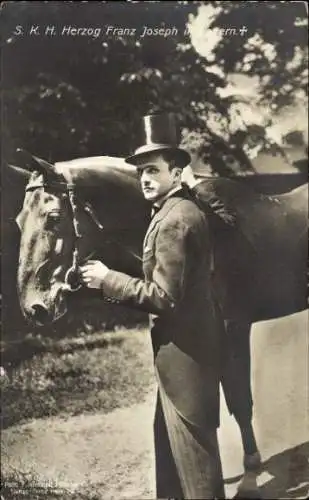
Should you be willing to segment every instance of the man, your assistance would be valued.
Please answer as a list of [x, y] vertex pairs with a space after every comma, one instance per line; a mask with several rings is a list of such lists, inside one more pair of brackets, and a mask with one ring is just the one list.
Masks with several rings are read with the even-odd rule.
[[221, 464], [217, 438], [217, 429], [219, 425], [219, 395], [222, 322], [215, 309], [210, 283], [211, 263], [211, 248], [207, 218], [191, 199], [189, 192], [181, 186], [181, 170], [191, 161], [188, 153], [179, 148], [173, 115], [146, 116], [143, 120], [145, 137], [143, 144], [127, 161], [137, 167], [144, 196], [152, 203], [154, 214], [144, 240], [143, 253], [143, 265], [144, 279], [138, 279], [107, 268], [102, 262], [91, 261], [81, 268], [83, 280], [90, 287], [102, 288], [102, 296], [111, 298], [118, 303], [147, 311], [150, 315], [150, 321], [155, 370], [158, 383], [158, 391], [154, 425], [157, 494], [158, 498], [212, 499], [225, 498]]

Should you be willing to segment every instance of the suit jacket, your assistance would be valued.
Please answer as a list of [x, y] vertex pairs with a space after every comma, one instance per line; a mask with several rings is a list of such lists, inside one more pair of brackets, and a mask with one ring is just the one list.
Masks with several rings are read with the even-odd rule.
[[216, 309], [210, 284], [211, 264], [211, 246], [206, 215], [201, 211], [185, 192], [178, 192], [166, 200], [163, 206], [152, 219], [143, 243], [143, 265], [144, 279], [134, 278], [118, 271], [109, 270], [102, 285], [103, 295], [113, 302], [147, 311], [150, 315], [151, 331], [156, 372], [165, 391], [177, 410], [187, 421], [199, 426], [219, 427], [219, 391], [221, 348], [221, 335], [223, 331], [223, 324]]

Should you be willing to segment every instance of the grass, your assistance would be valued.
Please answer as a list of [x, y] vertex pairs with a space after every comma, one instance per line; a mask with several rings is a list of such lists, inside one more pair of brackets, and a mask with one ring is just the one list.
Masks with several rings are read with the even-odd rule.
[[[150, 337], [147, 329], [123, 329], [109, 333], [97, 332], [91, 337], [75, 339], [77, 350], [72, 349], [72, 339], [63, 340], [50, 346], [50, 351], [38, 354], [26, 360], [2, 378], [2, 429], [14, 424], [23, 423], [30, 419], [54, 416], [66, 416], [99, 412], [107, 413], [116, 408], [124, 407], [142, 401], [154, 382]], [[13, 469], [1, 479], [1, 500], [14, 500], [18, 498], [26, 500], [101, 500], [97, 493], [98, 485], [86, 485], [74, 492], [61, 489], [55, 484], [42, 484], [40, 479], [33, 474], [28, 474]]]
[[[50, 352], [40, 353], [22, 363], [10, 372], [2, 388], [2, 428], [26, 421], [33, 418], [40, 418], [52, 416], [66, 416], [97, 412], [109, 412], [116, 408], [127, 406], [140, 401], [153, 383], [153, 373], [151, 347], [148, 329], [121, 329], [116, 332], [95, 334], [93, 342], [87, 344], [86, 348], [68, 352], [60, 352], [55, 349]], [[102, 346], [102, 337], [110, 340]]]

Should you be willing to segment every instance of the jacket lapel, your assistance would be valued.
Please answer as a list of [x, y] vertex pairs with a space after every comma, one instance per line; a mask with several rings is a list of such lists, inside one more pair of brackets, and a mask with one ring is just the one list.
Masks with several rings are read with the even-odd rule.
[[153, 231], [154, 229], [161, 220], [166, 217], [166, 216], [171, 209], [183, 199], [182, 197], [175, 196], [167, 199], [160, 210], [155, 214], [151, 221], [145, 236], [143, 246], [144, 250], [147, 245], [148, 240], [150, 235]]

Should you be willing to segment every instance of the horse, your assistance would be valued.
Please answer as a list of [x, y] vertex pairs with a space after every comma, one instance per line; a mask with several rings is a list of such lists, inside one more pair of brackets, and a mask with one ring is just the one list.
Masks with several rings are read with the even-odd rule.
[[[17, 280], [20, 304], [24, 315], [29, 321], [42, 326], [58, 320], [68, 311], [68, 297], [82, 290], [85, 295], [91, 296], [90, 291], [83, 288], [79, 276], [79, 266], [92, 256], [101, 260], [109, 267], [138, 277], [142, 276], [141, 256], [143, 239], [150, 221], [150, 206], [143, 196], [135, 167], [128, 165], [123, 158], [104, 156], [71, 160], [52, 164], [34, 156], [22, 208], [16, 219], [21, 232], [19, 265]], [[235, 180], [218, 178], [203, 179], [200, 185], [197, 200], [203, 210], [207, 211], [211, 220], [214, 250], [214, 286], [224, 318], [230, 326], [230, 341], [246, 345], [242, 354], [245, 366], [243, 375], [250, 389], [250, 357], [249, 336], [252, 323], [293, 313], [307, 308], [305, 285], [306, 265], [306, 243], [308, 191], [307, 185], [300, 186], [289, 193], [271, 197], [257, 193]], [[209, 213], [208, 196], [210, 192], [224, 201], [226, 206], [235, 216], [238, 226], [229, 226], [214, 213]], [[251, 421], [245, 425], [235, 417], [241, 430], [244, 452], [251, 446], [257, 450]], [[289, 293], [282, 284], [286, 278]]]

